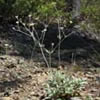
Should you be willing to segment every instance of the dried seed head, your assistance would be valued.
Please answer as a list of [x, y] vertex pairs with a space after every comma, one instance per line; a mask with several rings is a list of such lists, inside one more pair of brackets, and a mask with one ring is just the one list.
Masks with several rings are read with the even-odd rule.
[[29, 18], [33, 16], [31, 15], [30, 13], [28, 16]]
[[42, 32], [46, 32], [47, 30], [45, 27], [42, 31]]
[[15, 27], [12, 27], [13, 30], [15, 30]]
[[34, 26], [34, 23], [29, 23], [29, 26]]
[[16, 21], [16, 24], [19, 24], [19, 21]]
[[51, 43], [52, 48], [54, 45], [54, 43]]
[[74, 23], [72, 22], [74, 21], [69, 21], [70, 24]]
[[60, 30], [63, 30], [64, 28], [65, 27], [60, 27]]
[[5, 44], [4, 44], [6, 48], [7, 46], [8, 48], [9, 44]]
[[16, 19], [18, 19], [18, 16], [15, 16]]

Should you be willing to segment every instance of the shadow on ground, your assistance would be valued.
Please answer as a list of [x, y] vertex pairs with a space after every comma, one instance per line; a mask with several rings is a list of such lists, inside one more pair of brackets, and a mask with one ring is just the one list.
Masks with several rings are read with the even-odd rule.
[[[15, 88], [20, 87], [18, 86], [24, 82], [18, 80], [10, 81], [12, 80], [8, 81], [7, 80], [5, 81], [0, 82], [0, 92], [4, 92], [8, 90], [6, 89]], [[7, 95], [7, 94], [8, 93], [4, 94]]]
[[[95, 37], [91, 39], [91, 37], [87, 36], [88, 35], [84, 33], [86, 32], [79, 32], [75, 31], [74, 34], [71, 35], [62, 42], [61, 47], [61, 57], [62, 61], [65, 61], [71, 63], [73, 59], [74, 61], [81, 63], [79, 62], [84, 63], [85, 61], [85, 65], [88, 62], [92, 64], [92, 65], [96, 67], [100, 67], [99, 58], [100, 60], [100, 45], [99, 41], [95, 39]], [[6, 30], [4, 27], [0, 26], [0, 43], [1, 53], [3, 54], [7, 53], [4, 48], [4, 44], [8, 43], [8, 44], [12, 45], [10, 49], [8, 47], [8, 54], [18, 56], [22, 56], [28, 59], [30, 59], [32, 55], [34, 52], [33, 50], [34, 44], [31, 38], [26, 36], [22, 34], [17, 32], [11, 31], [11, 29]], [[47, 32], [45, 38], [44, 43], [47, 48], [49, 48], [51, 45], [51, 43], [57, 44], [58, 43], [57, 34], [58, 36], [58, 31], [56, 27], [52, 26], [51, 28], [51, 25]], [[65, 34], [69, 34], [74, 30], [65, 30]], [[58, 53], [55, 53], [53, 57], [57, 60], [58, 58], [56, 54]], [[36, 54], [40, 53], [40, 50], [36, 50], [38, 51]], [[37, 57], [37, 55], [36, 55], [32, 58]]]

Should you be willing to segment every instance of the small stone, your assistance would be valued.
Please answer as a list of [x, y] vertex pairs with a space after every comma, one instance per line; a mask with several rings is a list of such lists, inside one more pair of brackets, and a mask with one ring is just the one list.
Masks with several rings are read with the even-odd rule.
[[100, 97], [96, 97], [96, 100], [100, 100]]
[[2, 97], [2, 100], [14, 100], [12, 98], [8, 97]]
[[24, 63], [24, 59], [18, 59], [18, 64], [23, 64]]
[[33, 96], [35, 95], [35, 92], [31, 92], [30, 95]]
[[72, 97], [71, 100], [83, 100], [79, 97]]

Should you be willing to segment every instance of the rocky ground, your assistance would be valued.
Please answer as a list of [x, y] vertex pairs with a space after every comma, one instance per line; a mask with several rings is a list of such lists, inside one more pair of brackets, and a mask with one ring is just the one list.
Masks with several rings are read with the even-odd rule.
[[[0, 56], [0, 100], [45, 100], [46, 92], [45, 93], [44, 85], [48, 79], [48, 73], [49, 73], [47, 68], [43, 67], [40, 66], [42, 65], [38, 62], [34, 62], [26, 60], [25, 59], [20, 57], [9, 56], [5, 55], [7, 56]], [[84, 90], [83, 90], [81, 94], [83, 98], [89, 95], [93, 97], [94, 99], [92, 100], [100, 100], [100, 69], [91, 69], [81, 70], [79, 71], [74, 68], [55, 68], [50, 68], [49, 71], [56, 70], [61, 70], [65, 73], [68, 74], [78, 77], [82, 77], [87, 79], [88, 80], [88, 84]], [[78, 100], [78, 97], [77, 99], [74, 100]], [[70, 70], [70, 74], [69, 72]], [[82, 100], [81, 98], [80, 100]], [[85, 100], [84, 98], [83, 100]]]
[[[47, 76], [46, 72], [47, 72], [45, 68], [40, 68], [40, 64], [38, 63], [32, 63], [32, 66], [29, 61], [22, 60], [22, 58], [7, 56], [0, 56], [0, 100], [11, 100], [9, 99], [13, 100], [40, 100], [41, 97], [45, 95], [45, 91], [44, 90], [43, 85], [47, 79], [48, 74]], [[6, 99], [7, 97], [8, 99]]]

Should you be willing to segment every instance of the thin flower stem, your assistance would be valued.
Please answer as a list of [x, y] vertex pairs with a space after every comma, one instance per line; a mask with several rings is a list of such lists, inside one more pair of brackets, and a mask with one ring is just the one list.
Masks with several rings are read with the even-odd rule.
[[50, 67], [45, 55], [43, 49], [39, 43], [39, 45], [40, 49], [44, 60], [48, 68]]
[[51, 68], [51, 51], [49, 54], [49, 65]]

